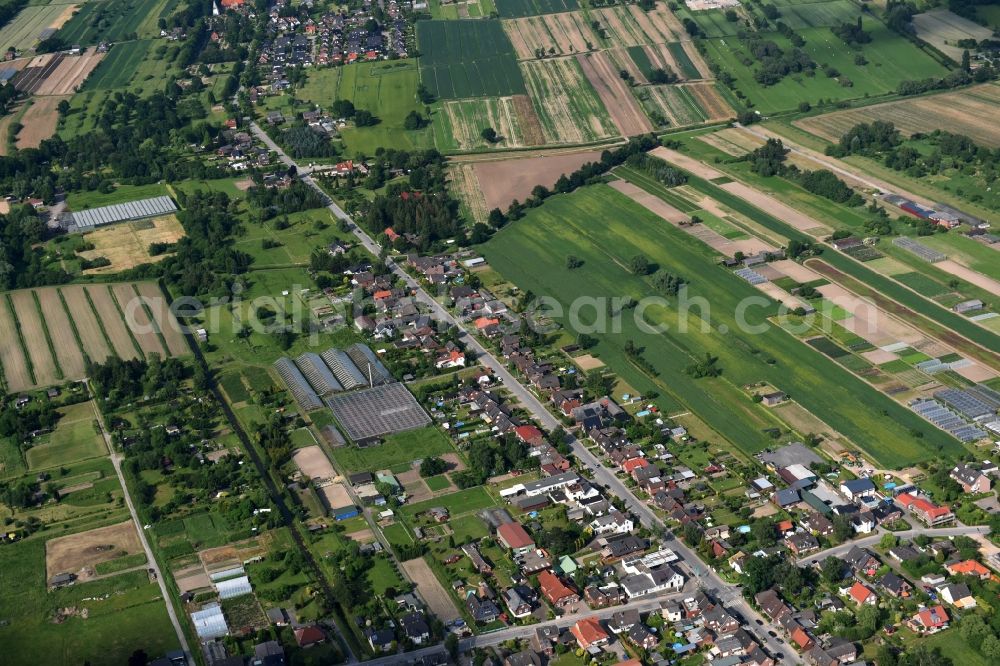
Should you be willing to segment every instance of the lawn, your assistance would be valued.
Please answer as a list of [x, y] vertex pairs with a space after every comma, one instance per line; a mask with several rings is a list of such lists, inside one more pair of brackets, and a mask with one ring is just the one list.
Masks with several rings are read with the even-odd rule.
[[445, 436], [433, 426], [389, 435], [382, 444], [364, 448], [352, 446], [339, 447], [333, 451], [333, 457], [338, 466], [347, 471], [366, 470], [370, 471], [388, 468], [425, 457], [454, 452], [454, 448]]
[[431, 491], [437, 492], [451, 487], [451, 481], [447, 475], [440, 475], [424, 479], [426, 484]]
[[[804, 28], [796, 31], [807, 42], [803, 48], [818, 66], [815, 76], [793, 73], [772, 86], [761, 86], [754, 78], [756, 59], [748, 55], [745, 48], [736, 37], [722, 37], [705, 40], [708, 57], [736, 79], [736, 88], [742, 91], [763, 114], [795, 109], [803, 100], [815, 104], [819, 100], [843, 100], [882, 95], [895, 91], [901, 81], [944, 76], [948, 71], [929, 55], [876, 20], [865, 17], [864, 29], [871, 33], [872, 41], [854, 51], [826, 27]], [[777, 33], [766, 33], [755, 36], [775, 42], [785, 52], [793, 47], [788, 40]], [[851, 86], [843, 85], [838, 79], [830, 78], [821, 71], [825, 65], [832, 66], [851, 81]], [[855, 55], [859, 51], [869, 63], [863, 65], [855, 64]], [[745, 57], [752, 63], [749, 67], [742, 62]]]
[[52, 433], [36, 439], [36, 444], [25, 453], [29, 468], [33, 470], [50, 468], [85, 459], [104, 455], [108, 453], [102, 438], [94, 426], [95, 415], [92, 403], [88, 401], [59, 409], [61, 417]]
[[433, 94], [445, 99], [521, 94], [525, 93], [525, 85], [517, 64], [513, 47], [499, 21], [486, 19], [475, 21], [422, 21], [417, 23], [417, 43], [421, 52], [420, 65], [420, 80]]
[[[144, 649], [148, 655], [161, 655], [178, 647], [158, 586], [150, 583], [144, 571], [76, 585], [52, 592], [46, 591], [44, 539], [38, 537], [0, 547], [0, 569], [3, 573], [3, 593], [0, 597], [0, 639], [13, 663], [28, 663], [39, 666], [85, 663], [125, 664], [136, 649]], [[52, 621], [55, 610], [68, 607], [88, 610], [88, 618], [70, 617], [60, 624]]]
[[[604, 184], [549, 199], [542, 207], [530, 210], [526, 219], [500, 232], [483, 249], [489, 263], [525, 291], [554, 297], [564, 309], [579, 298], [626, 296], [638, 299], [654, 294], [651, 284], [625, 270], [632, 255], [643, 254], [664, 269], [684, 275], [690, 280], [689, 298], [704, 298], [710, 308], [692, 307], [712, 323], [706, 332], [697, 317], [681, 318], [673, 305], [653, 305], [641, 313], [647, 323], [668, 325], [669, 331], [657, 335], [642, 330], [631, 313], [621, 318], [621, 333], [603, 333], [596, 348], [602, 360], [641, 392], [656, 390], [684, 405], [737, 447], [750, 454], [774, 443], [761, 429], [775, 425], [770, 414], [749, 402], [739, 386], [764, 380], [796, 397], [800, 404], [890, 467], [963, 451], [956, 440], [930, 427], [906, 409], [766, 321], [775, 306], [751, 308], [744, 313], [747, 326], [761, 325], [759, 333], [739, 324], [735, 315], [742, 300], [760, 293], [733, 274], [718, 267], [716, 256], [705, 246]], [[684, 370], [707, 353], [718, 357], [722, 378], [692, 379]], [[653, 372], [642, 371], [624, 353], [625, 340], [633, 340]], [[571, 254], [583, 259], [583, 265], [568, 276], [564, 259]], [[909, 434], [910, 427], [925, 432], [920, 441]], [[674, 333], [686, 324], [687, 333]], [[592, 323], [592, 314], [583, 323]]]
[[410, 505], [405, 505], [399, 509], [399, 513], [411, 519], [418, 514], [433, 507], [444, 507], [454, 516], [472, 513], [496, 505], [496, 502], [486, 489], [480, 486], [459, 491], [451, 494]]
[[398, 591], [404, 587], [405, 583], [396, 570], [394, 563], [385, 555], [374, 558], [372, 566], [368, 569], [367, 574], [368, 579], [375, 593], [379, 595], [383, 595], [387, 589], [392, 588]]

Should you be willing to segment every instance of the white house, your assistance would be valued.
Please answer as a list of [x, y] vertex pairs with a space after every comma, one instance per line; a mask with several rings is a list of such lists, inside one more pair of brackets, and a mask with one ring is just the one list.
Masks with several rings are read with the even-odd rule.
[[634, 527], [633, 521], [622, 513], [616, 510], [594, 519], [589, 525], [594, 535], [599, 536], [610, 534], [624, 534], [631, 533]]

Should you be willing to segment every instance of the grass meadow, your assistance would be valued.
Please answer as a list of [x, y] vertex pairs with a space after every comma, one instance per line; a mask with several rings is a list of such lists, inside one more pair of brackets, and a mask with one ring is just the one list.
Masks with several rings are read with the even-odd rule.
[[389, 435], [381, 445], [363, 448], [348, 445], [333, 450], [333, 458], [342, 469], [350, 471], [373, 471], [396, 467], [425, 457], [454, 452], [454, 448], [445, 436], [434, 426], [427, 427]]
[[[690, 282], [690, 297], [703, 297], [710, 305], [710, 331], [703, 332], [694, 307], [690, 316], [682, 319], [673, 301], [669, 307], [653, 306], [644, 312], [646, 322], [667, 324], [671, 330], [659, 336], [643, 332], [629, 314], [621, 318], [621, 332], [601, 334], [595, 352], [609, 367], [645, 394], [655, 390], [690, 409], [735, 446], [751, 454], [774, 443], [762, 429], [774, 426], [770, 413], [752, 403], [739, 386], [764, 380], [787, 392], [811, 412], [890, 467], [963, 451], [957, 441], [934, 429], [901, 406], [766, 321], [774, 307], [751, 308], [746, 314], [748, 324], [764, 324], [764, 331], [756, 335], [741, 332], [734, 314], [741, 300], [760, 292], [717, 265], [717, 257], [707, 247], [607, 186], [599, 185], [548, 200], [543, 207], [531, 210], [526, 219], [501, 232], [486, 245], [484, 253], [491, 265], [523, 289], [555, 297], [565, 307], [579, 297], [628, 296], [638, 299], [655, 293], [648, 280], [632, 275], [625, 267], [633, 255], [642, 253], [665, 271], [685, 276]], [[684, 370], [707, 352], [719, 358], [722, 378], [692, 379]], [[643, 357], [656, 371], [655, 378], [635, 366], [622, 351], [630, 338], [641, 348]], [[568, 274], [564, 261], [571, 254], [583, 259], [583, 266]], [[912, 437], [910, 428], [924, 432], [923, 440]], [[688, 333], [675, 333], [684, 321], [688, 326]]]

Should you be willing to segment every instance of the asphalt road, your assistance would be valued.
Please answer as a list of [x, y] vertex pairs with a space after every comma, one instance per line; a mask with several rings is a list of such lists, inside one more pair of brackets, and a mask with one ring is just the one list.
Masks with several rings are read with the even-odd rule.
[[[147, 559], [146, 569], [152, 569], [156, 577], [167, 612], [176, 634], [180, 646], [191, 664], [193, 656], [177, 615], [168, 590], [166, 586], [164, 577], [147, 539], [145, 531], [136, 511], [121, 469], [122, 456], [115, 452], [114, 446], [100, 410], [95, 402], [94, 411], [107, 447], [110, 458], [123, 491], [125, 502], [138, 533], [139, 538]], [[83, 380], [90, 392], [89, 382]]]
[[921, 535], [932, 537], [970, 536], [989, 533], [990, 529], [986, 526], [964, 526], [928, 529], [923, 528], [913, 529], [895, 532], [883, 531], [878, 530], [869, 537], [854, 540], [810, 555], [799, 559], [797, 563], [802, 564], [825, 559], [830, 556], [841, 557], [847, 553], [854, 546], [864, 547], [877, 544], [885, 534], [892, 534], [902, 539], [909, 539]]
[[[418, 282], [396, 265], [389, 263], [390, 267], [414, 292], [417, 300], [427, 306], [434, 318], [461, 331], [460, 338], [467, 348], [473, 350], [481, 363], [490, 368], [535, 420], [548, 431], [562, 425], [546, 408], [536, 395], [518, 381], [496, 357], [468, 332], [464, 325], [428, 294]], [[740, 613], [748, 622], [760, 620], [764, 631], [751, 630], [770, 654], [785, 652], [785, 663], [801, 663], [796, 653], [764, 632], [768, 630], [780, 633], [780, 629], [755, 611], [742, 597], [739, 586], [727, 583], [713, 570], [702, 563], [696, 554], [677, 539], [669, 539], [668, 544], [694, 574], [699, 586], [712, 591], [727, 606]], [[639, 518], [641, 524], [659, 534], [667, 532], [666, 526], [646, 504], [634, 496], [626, 485], [578, 440], [572, 437], [569, 442], [576, 457], [594, 472], [594, 481], [607, 489], [610, 494], [621, 498], [632, 513]], [[251, 130], [286, 166], [296, 167], [303, 181], [315, 188], [328, 202], [328, 208], [337, 218], [346, 220], [353, 225], [355, 235], [365, 248], [377, 257], [381, 248], [352, 219], [347, 213], [328, 197], [318, 185], [256, 124], [252, 122]], [[528, 633], [530, 629], [520, 628], [521, 633]]]

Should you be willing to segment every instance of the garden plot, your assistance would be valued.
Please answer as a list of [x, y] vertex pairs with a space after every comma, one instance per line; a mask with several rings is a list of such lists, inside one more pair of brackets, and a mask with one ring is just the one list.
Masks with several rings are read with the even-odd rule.
[[17, 319], [5, 301], [0, 303], [0, 337], [4, 342], [0, 346], [0, 364], [2, 364], [4, 382], [8, 391], [19, 391], [33, 387], [35, 383], [32, 373], [19, 341], [17, 326]]
[[87, 569], [91, 569], [98, 563], [143, 551], [134, 523], [130, 520], [120, 523], [46, 541], [46, 571], [48, 579], [59, 573], [77, 573]]
[[105, 285], [92, 285], [85, 288], [92, 304], [97, 318], [111, 342], [116, 354], [124, 360], [138, 358], [140, 354], [124, 322], [110, 291], [110, 287]]
[[536, 59], [539, 53], [546, 55], [565, 55], [576, 54], [592, 50], [599, 44], [599, 39], [592, 29], [583, 12], [567, 12], [501, 21], [519, 59]]
[[537, 111], [544, 135], [547, 143], [584, 143], [617, 136], [618, 130], [593, 88], [584, 76], [578, 63], [572, 57], [547, 60], [522, 62], [521, 65], [528, 91]]
[[652, 131], [652, 126], [633, 96], [626, 82], [622, 79], [604, 51], [591, 54], [579, 55], [577, 59], [585, 76], [593, 86], [604, 105], [609, 111], [613, 122], [623, 136], [634, 136]]
[[993, 148], [1000, 147], [1000, 125], [995, 120], [1000, 104], [1000, 85], [990, 83], [971, 87], [963, 90], [834, 112], [795, 121], [794, 125], [810, 133], [833, 142], [839, 141], [840, 137], [857, 124], [888, 119], [906, 136], [916, 133], [928, 132], [945, 127], [952, 132], [966, 135], [978, 143]]
[[919, 38], [933, 46], [956, 62], [960, 62], [962, 58], [964, 49], [956, 45], [959, 40], [972, 39], [978, 42], [992, 37], [993, 33], [991, 29], [977, 24], [959, 16], [946, 9], [938, 8], [914, 15], [912, 19], [912, 24]]
[[61, 301], [57, 288], [51, 287], [36, 290], [43, 317], [52, 340], [59, 364], [66, 379], [82, 379], [85, 375], [84, 358], [74, 335], [73, 326]]
[[125, 323], [132, 332], [142, 351], [148, 357], [152, 354], [159, 354], [161, 358], [167, 355], [160, 342], [156, 327], [146, 312], [143, 301], [136, 293], [132, 284], [117, 284], [112, 287], [115, 298], [125, 317]]
[[156, 284], [148, 282], [134, 284], [140, 296], [151, 312], [154, 320], [166, 343], [169, 353], [175, 357], [189, 353], [190, 349], [184, 338], [181, 326], [171, 311], [168, 303], [161, 290]]
[[101, 363], [113, 353], [106, 341], [100, 325], [94, 313], [87, 300], [83, 286], [75, 285], [57, 288], [74, 326], [80, 337], [84, 353], [95, 363]]
[[[41, 386], [46, 386], [58, 383], [61, 378], [47, 340], [47, 333], [44, 321], [41, 317], [32, 290], [20, 290], [8, 293], [11, 300], [31, 362], [34, 372], [37, 384]], [[3, 341], [7, 344], [13, 341]]]

